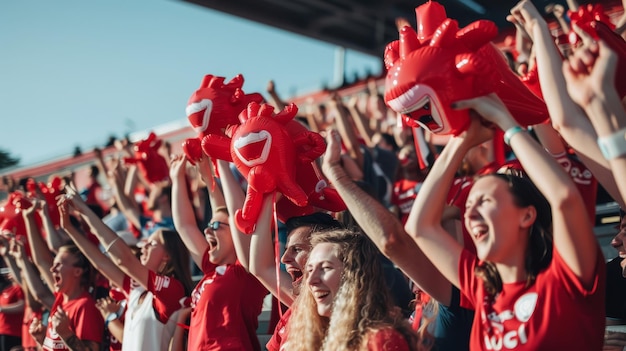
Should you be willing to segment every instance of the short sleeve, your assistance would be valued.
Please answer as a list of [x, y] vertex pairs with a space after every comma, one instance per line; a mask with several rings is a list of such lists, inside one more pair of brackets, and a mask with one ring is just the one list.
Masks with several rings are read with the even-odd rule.
[[158, 275], [154, 272], [150, 271], [149, 274], [148, 285], [148, 289], [154, 296], [154, 307], [160, 321], [164, 322], [168, 320], [172, 314], [184, 306], [186, 298], [184, 287], [180, 281], [172, 277]]

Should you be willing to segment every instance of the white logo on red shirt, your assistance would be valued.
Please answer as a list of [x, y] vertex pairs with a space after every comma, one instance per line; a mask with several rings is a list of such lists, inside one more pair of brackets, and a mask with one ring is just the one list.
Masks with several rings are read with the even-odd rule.
[[[526, 330], [526, 324], [532, 315], [536, 307], [538, 296], [536, 292], [530, 292], [519, 297], [514, 305], [514, 311], [506, 310], [498, 314], [493, 312], [488, 315], [482, 314], [483, 325], [487, 324], [491, 327], [484, 330], [484, 341], [486, 349], [495, 351], [515, 349], [519, 345], [526, 344], [528, 340]], [[506, 330], [504, 323], [510, 321], [507, 325]]]

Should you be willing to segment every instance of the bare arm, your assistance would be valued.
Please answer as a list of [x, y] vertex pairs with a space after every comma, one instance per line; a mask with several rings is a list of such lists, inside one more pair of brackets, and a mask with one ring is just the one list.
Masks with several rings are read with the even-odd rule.
[[222, 182], [223, 192], [227, 207], [230, 214], [229, 219], [230, 229], [238, 260], [247, 271], [249, 270], [250, 244], [251, 236], [243, 233], [238, 230], [235, 221], [235, 212], [243, 207], [245, 195], [238, 182], [236, 181], [227, 161], [218, 160], [218, 169]]
[[[603, 40], [593, 44], [590, 38], [586, 38], [584, 47], [578, 50], [564, 66], [563, 70], [567, 78], [569, 93], [576, 102], [585, 109], [599, 137], [599, 142], [615, 135], [623, 141], [626, 124], [626, 115], [619, 96], [615, 88], [616, 73], [618, 57]], [[612, 155], [608, 161], [613, 172], [614, 179], [617, 184], [622, 202], [626, 201], [626, 185], [621, 176], [626, 170], [626, 154]]]
[[[17, 264], [20, 269], [26, 288], [34, 299], [48, 309], [52, 308], [55, 299], [53, 294], [47, 286], [43, 283], [35, 265], [25, 256], [23, 243], [16, 240], [12, 240], [11, 247], [11, 253], [15, 258]], [[52, 287], [55, 285], [50, 285], [48, 286]]]
[[[405, 226], [406, 231], [435, 266], [453, 285], [459, 287], [458, 267], [461, 253], [463, 248], [459, 243], [448, 234], [442, 225], [442, 221], [446, 197], [446, 192], [441, 189], [450, 189], [456, 170], [460, 166], [464, 156], [474, 144], [467, 139], [452, 137], [435, 162], [424, 182], [412, 207]], [[476, 130], [478, 121], [473, 119], [471, 129]]]
[[275, 89], [275, 85], [273, 80], [269, 80], [267, 87], [267, 91], [270, 96], [274, 106], [279, 110], [282, 110], [288, 105], [280, 98]]
[[191, 202], [187, 194], [187, 182], [185, 172], [186, 158], [182, 155], [177, 155], [172, 160], [170, 167], [170, 177], [172, 181], [172, 213], [175, 227], [185, 245], [189, 251], [192, 258], [198, 267], [202, 267], [202, 259], [206, 252], [208, 244], [203, 234], [198, 227]]
[[356, 163], [361, 170], [364, 162], [363, 158], [363, 154], [351, 121], [348, 114], [347, 114], [340, 97], [336, 94], [329, 102], [330, 107], [336, 115], [337, 129], [346, 148], [350, 156]]
[[72, 189], [66, 189], [69, 194], [68, 200], [71, 200], [71, 204], [80, 212], [82, 217], [99, 240], [109, 253], [112, 261], [127, 275], [137, 282], [146, 289], [148, 289], [148, 285], [149, 269], [142, 265], [131, 249], [121, 240], [119, 236], [106, 225], [83, 201], [78, 195], [74, 194]]
[[50, 271], [53, 261], [53, 256], [43, 239], [35, 220], [35, 208], [37, 207], [40, 200], [34, 199], [33, 202], [33, 206], [28, 209], [23, 209], [22, 214], [26, 225], [27, 237], [30, 244], [33, 262], [37, 267], [41, 274], [41, 276], [49, 287], [54, 287], [54, 280]]
[[[127, 172], [123, 172], [121, 164], [118, 164], [116, 168], [110, 172], [109, 181], [113, 189], [114, 196], [120, 210], [129, 221], [135, 228], [141, 228], [140, 217], [140, 210], [138, 205], [132, 196], [133, 194], [135, 182], [131, 181], [136, 178], [137, 166], [130, 166]], [[124, 183], [130, 183], [132, 187], [127, 187]], [[126, 173], [126, 179], [124, 179], [124, 173]]]
[[216, 184], [215, 173], [211, 159], [207, 156], [203, 154], [203, 158], [197, 163], [197, 168], [200, 175], [203, 180], [207, 185], [207, 189], [209, 194], [209, 199], [213, 215], [215, 215], [215, 210], [221, 207], [225, 207], [226, 203], [222, 189]]
[[25, 305], [25, 301], [22, 299], [15, 302], [0, 306], [0, 313], [12, 314], [23, 313]]
[[250, 252], [250, 271], [276, 298], [280, 297], [280, 301], [287, 306], [291, 306], [295, 297], [293, 293], [293, 287], [291, 278], [287, 272], [281, 269], [279, 273], [280, 287], [277, 283], [277, 271], [276, 258], [274, 254], [274, 247], [272, 238], [271, 227], [273, 210], [272, 197], [266, 194], [263, 204], [263, 207], [256, 225], [255, 232], [251, 235]]
[[338, 140], [338, 135], [336, 131], [330, 130], [327, 136], [327, 150], [324, 157], [323, 166], [323, 171], [343, 199], [354, 218], [364, 231], [372, 240], [385, 256], [392, 260], [404, 273], [431, 296], [445, 305], [449, 305], [451, 297], [451, 284], [434, 266], [405, 231], [401, 222], [378, 201], [370, 196], [349, 178], [339, 161], [340, 146]]
[[67, 233], [74, 243], [90, 262], [96, 270], [104, 275], [109, 281], [118, 286], [123, 286], [125, 275], [108, 257], [101, 252], [99, 248], [90, 241], [85, 235], [72, 225], [69, 218], [69, 202], [62, 198], [59, 202], [59, 209], [61, 217], [61, 226]]
[[189, 317], [191, 313], [191, 308], [183, 308], [178, 315], [177, 325], [173, 335], [171, 339], [168, 351], [183, 351], [188, 350], [186, 346], [188, 333], [186, 329], [180, 326], [182, 325], [186, 325]]
[[[596, 265], [598, 252], [598, 246], [582, 197], [571, 179], [551, 156], [547, 154], [535, 140], [527, 133], [517, 133], [510, 143], [512, 149], [532, 181], [549, 202], [552, 212], [554, 246], [567, 265], [586, 287], [590, 286], [595, 278]], [[504, 105], [494, 94], [457, 103], [457, 108], [471, 108], [485, 118], [499, 126], [503, 130], [508, 130], [518, 125]]]
[[67, 233], [61, 229], [57, 229], [52, 222], [49, 212], [48, 206], [45, 201], [39, 201], [38, 204], [37, 210], [43, 223], [44, 228], [46, 232], [46, 241], [49, 251], [56, 253], [61, 246], [69, 240]]
[[[96, 301], [96, 306], [100, 312], [106, 324], [106, 320], [110, 313], [117, 313], [120, 309], [120, 302], [115, 302], [109, 296], [101, 298]], [[120, 342], [123, 342], [124, 329], [124, 325], [118, 315], [118, 318], [108, 321], [107, 327], [112, 336]]]
[[597, 135], [586, 115], [572, 99], [567, 92], [567, 85], [562, 72], [562, 59], [553, 41], [546, 22], [538, 13], [530, 1], [523, 1], [511, 11], [517, 21], [523, 23], [533, 38], [535, 47], [538, 72], [542, 93], [554, 127], [569, 145], [575, 149], [582, 162], [590, 169], [596, 178], [613, 198], [623, 207], [626, 203], [620, 199], [618, 187], [612, 175], [609, 163], [604, 159], [596, 143]]
[[358, 107], [359, 96], [355, 94], [355, 95], [351, 97], [347, 105], [346, 106], [357, 129], [360, 135], [365, 141], [366, 145], [369, 147], [374, 147], [375, 145], [372, 140], [372, 136], [376, 133], [370, 128], [367, 117]]

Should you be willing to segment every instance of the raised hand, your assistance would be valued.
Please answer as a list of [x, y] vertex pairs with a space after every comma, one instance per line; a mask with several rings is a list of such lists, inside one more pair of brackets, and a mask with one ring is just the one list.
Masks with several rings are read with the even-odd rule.
[[29, 334], [36, 340], [42, 342], [45, 336], [46, 329], [44, 325], [42, 324], [41, 320], [35, 317], [29, 326]]
[[64, 340], [73, 334], [70, 325], [70, 321], [68, 316], [66, 312], [59, 306], [53, 315], [50, 316], [50, 322], [52, 326], [54, 331]]
[[533, 37], [533, 29], [536, 24], [548, 25], [545, 21], [542, 16], [532, 2], [528, 0], [522, 0], [511, 9], [511, 15], [506, 19], [513, 23], [517, 26], [518, 30], [522, 29], [527, 36], [532, 39]]
[[618, 58], [615, 52], [602, 40], [596, 41], [592, 39], [586, 33], [575, 26], [574, 29], [583, 39], [583, 45], [576, 50], [570, 58], [563, 63], [563, 73], [566, 79], [568, 92], [573, 101], [584, 108], [596, 97], [603, 97], [606, 92], [610, 89], [615, 90], [615, 82]]
[[[493, 123], [505, 131], [510, 128], [518, 125], [502, 101], [494, 94], [491, 94], [471, 99], [454, 102], [452, 106], [455, 109], [469, 109], [473, 110], [481, 116], [485, 120]], [[486, 131], [477, 134], [478, 139], [488, 140]]]
[[341, 164], [341, 145], [340, 136], [337, 130], [333, 129], [329, 129], [326, 133], [326, 138], [327, 146], [326, 151], [323, 157], [322, 164], [323, 173], [328, 174], [329, 170], [334, 166]]

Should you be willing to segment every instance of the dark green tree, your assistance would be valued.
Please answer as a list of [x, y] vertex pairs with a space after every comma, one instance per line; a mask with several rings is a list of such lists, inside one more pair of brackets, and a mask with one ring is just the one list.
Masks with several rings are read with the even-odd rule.
[[3, 169], [12, 166], [16, 165], [19, 163], [20, 159], [16, 157], [11, 156], [9, 152], [5, 150], [1, 149], [0, 150], [0, 169]]
[[9, 167], [14, 166], [20, 162], [20, 159], [17, 157], [13, 157], [8, 151], [1, 149], [0, 150], [0, 169], [6, 168]]

